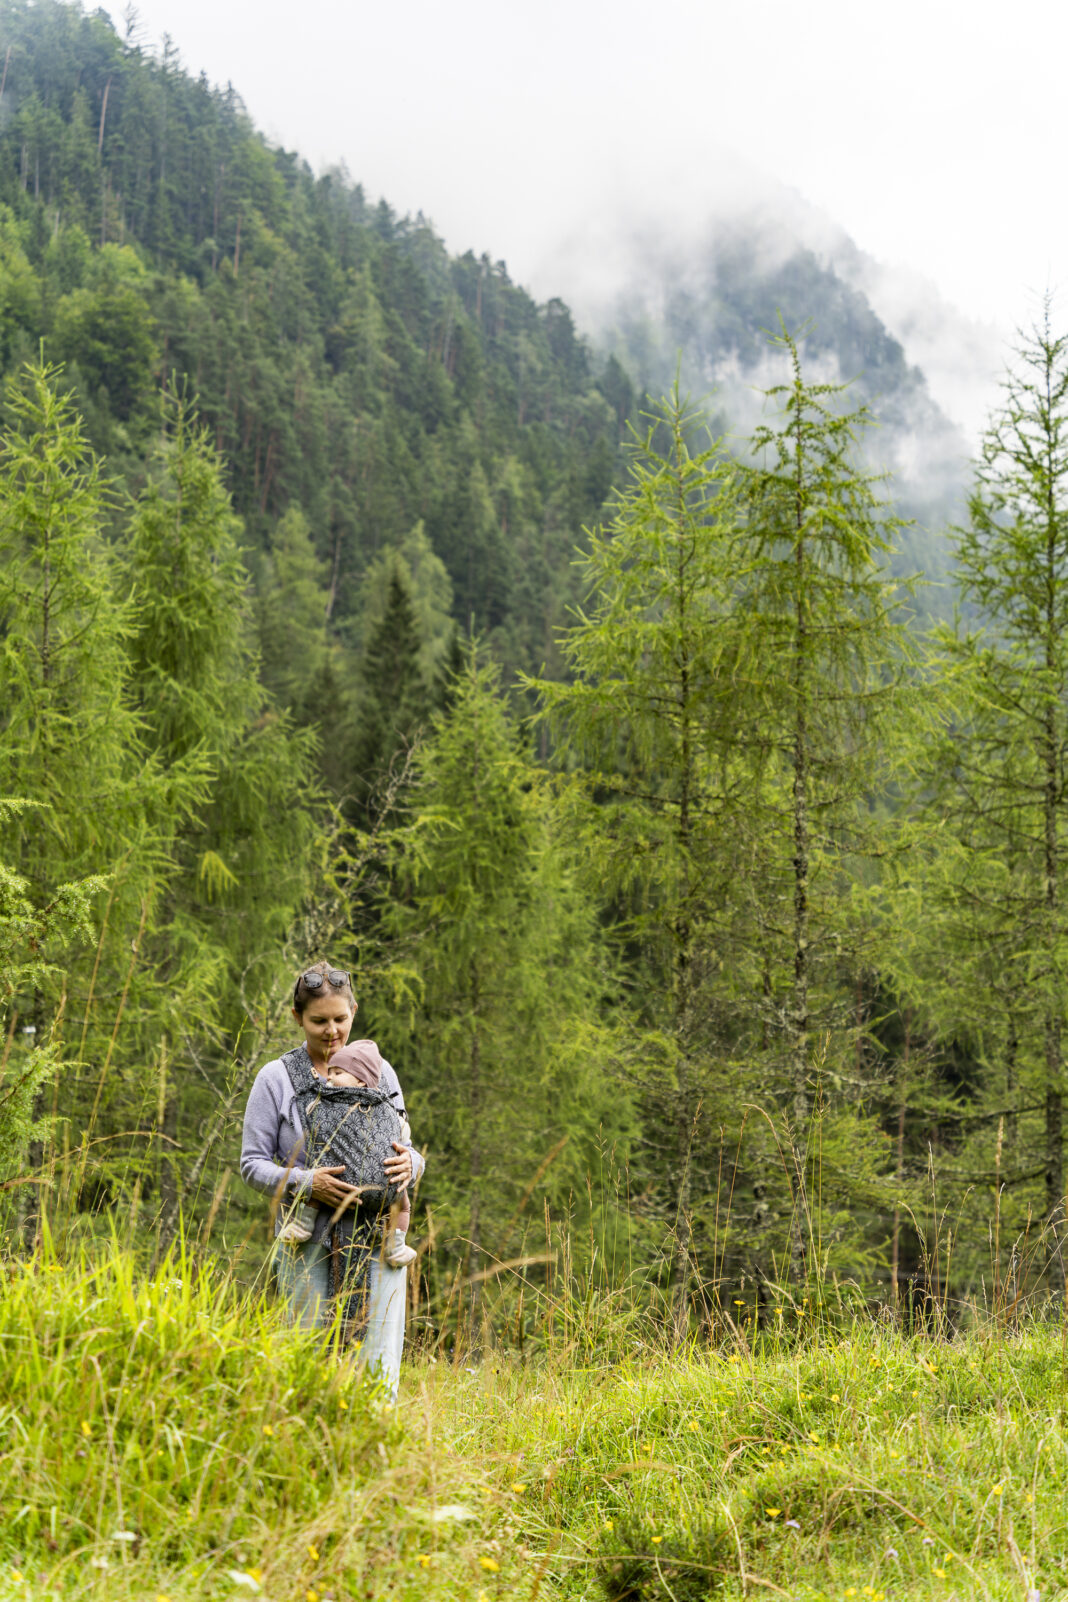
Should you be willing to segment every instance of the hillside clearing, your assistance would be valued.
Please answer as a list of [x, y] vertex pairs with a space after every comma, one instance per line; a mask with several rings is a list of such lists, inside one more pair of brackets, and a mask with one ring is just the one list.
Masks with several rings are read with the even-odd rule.
[[592, 1365], [558, 1350], [524, 1366], [504, 1352], [477, 1362], [412, 1361], [396, 1413], [328, 1351], [284, 1328], [271, 1302], [238, 1291], [221, 1273], [172, 1262], [148, 1279], [118, 1250], [97, 1261], [12, 1266], [0, 1312], [0, 1492], [4, 1509], [0, 1595], [22, 1600], [265, 1597], [269, 1602], [444, 1598], [697, 1602], [708, 1595], [879, 1599], [1065, 1597], [1065, 1354], [1059, 1328], [976, 1333], [948, 1343], [906, 1338], [870, 1323], [766, 1350], [659, 1354], [647, 1345]]

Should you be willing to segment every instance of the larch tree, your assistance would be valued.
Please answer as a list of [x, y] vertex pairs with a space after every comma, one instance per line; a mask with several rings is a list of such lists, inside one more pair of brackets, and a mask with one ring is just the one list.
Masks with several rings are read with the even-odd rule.
[[[920, 960], [928, 997], [943, 1029], [969, 1032], [987, 1066], [989, 1091], [1011, 1134], [1003, 1179], [1015, 1188], [1041, 1176], [1047, 1282], [1058, 1296], [1064, 1292], [1064, 1044], [1068, 942], [1065, 887], [1068, 847], [1063, 817], [1068, 706], [1068, 336], [1055, 334], [1048, 299], [1042, 317], [1020, 345], [984, 438], [966, 527], [957, 536], [957, 573], [963, 599], [982, 621], [980, 629], [945, 628], [940, 635], [945, 671], [961, 688], [956, 716], [931, 760], [930, 804], [947, 826], [953, 848], [940, 853], [928, 870], [924, 908], [928, 928], [939, 931]], [[954, 974], [944, 973], [947, 955], [956, 963]]]
[[725, 1044], [716, 999], [722, 946], [728, 939], [732, 853], [727, 843], [740, 797], [731, 757], [739, 708], [739, 635], [730, 616], [739, 512], [734, 471], [718, 442], [699, 444], [700, 419], [690, 414], [676, 389], [634, 441], [629, 480], [605, 529], [588, 531], [588, 548], [581, 560], [587, 598], [560, 641], [567, 679], [532, 681], [562, 757], [571, 752], [584, 764], [594, 802], [586, 844], [593, 875], [614, 900], [620, 931], [641, 953], [642, 1023], [661, 1036], [666, 1075], [644, 1074], [649, 1129], [670, 1132], [658, 1145], [663, 1209], [673, 1231], [673, 1279], [684, 1301], [692, 1263], [695, 1145], [701, 1120], [715, 1122], [727, 1095]]
[[[395, 1054], [412, 1109], [413, 1129], [426, 1131], [436, 1159], [425, 1189], [449, 1246], [439, 1253], [438, 1272], [447, 1262], [472, 1276], [523, 1245], [512, 1233], [526, 1228], [531, 1202], [536, 1223], [545, 1204], [579, 1206], [603, 1145], [624, 1162], [631, 1130], [627, 1096], [616, 1074], [614, 1033], [601, 1014], [615, 984], [597, 926], [596, 910], [559, 841], [546, 777], [526, 761], [499, 690], [499, 676], [472, 645], [454, 686], [454, 701], [419, 750], [410, 802], [413, 826], [400, 850], [380, 914], [394, 954], [394, 977], [408, 992], [408, 1008], [391, 1002], [378, 1037], [388, 1057]], [[367, 1004], [370, 1020], [385, 1000], [385, 989]], [[476, 1309], [481, 1279], [470, 1281]]]
[[[167, 772], [145, 748], [131, 698], [128, 647], [135, 625], [132, 608], [117, 595], [114, 567], [103, 533], [107, 517], [107, 490], [57, 369], [37, 363], [8, 386], [8, 426], [0, 443], [0, 795], [28, 805], [6, 807], [0, 819], [0, 855], [31, 905], [47, 918], [68, 885], [91, 878], [108, 890], [98, 901], [95, 965], [72, 960], [63, 979], [50, 967], [35, 968], [31, 992], [11, 998], [41, 1046], [65, 1009], [82, 1039], [73, 1052], [82, 1056], [96, 991], [119, 997], [133, 939], [134, 954], [168, 870], [167, 837], [174, 812], [190, 805], [198, 790], [196, 773], [179, 764]], [[66, 1101], [77, 1120], [77, 1069]], [[39, 1142], [31, 1153], [31, 1164], [43, 1157]]]
[[739, 568], [738, 617], [753, 642], [744, 659], [752, 674], [744, 689], [748, 715], [739, 743], [750, 772], [750, 804], [739, 816], [760, 867], [749, 879], [756, 958], [764, 972], [763, 1008], [768, 1026], [770, 1085], [788, 1122], [793, 1153], [792, 1273], [798, 1277], [805, 1249], [806, 1153], [815, 1082], [814, 1037], [831, 1041], [831, 1067], [861, 1026], [841, 980], [877, 963], [877, 929], [853, 914], [848, 887], [889, 844], [881, 803], [906, 748], [900, 737], [906, 716], [916, 719], [923, 702], [916, 676], [917, 654], [907, 629], [909, 586], [892, 581], [886, 567], [898, 521], [878, 495], [879, 479], [856, 465], [858, 438], [870, 421], [867, 409], [847, 410], [842, 385], [806, 382], [797, 341], [785, 331], [772, 342], [789, 364], [789, 379], [766, 392], [778, 415], [756, 429], [749, 443], [750, 463], [744, 468], [746, 508], [745, 557]]
[[199, 1067], [209, 1076], [259, 995], [274, 982], [286, 933], [312, 882], [312, 861], [320, 831], [321, 799], [312, 731], [297, 732], [271, 702], [259, 679], [248, 576], [241, 557], [240, 532], [213, 443], [183, 401], [170, 403], [152, 473], [132, 510], [124, 558], [138, 608], [130, 640], [133, 686], [147, 743], [165, 769], [192, 765], [201, 775], [202, 793], [195, 809], [176, 821], [168, 846], [175, 869], [152, 941], [152, 1054], [159, 1057], [159, 1106], [165, 1135], [178, 1138], [183, 1083], [201, 1085], [190, 1044], [195, 1031], [216, 1045]]

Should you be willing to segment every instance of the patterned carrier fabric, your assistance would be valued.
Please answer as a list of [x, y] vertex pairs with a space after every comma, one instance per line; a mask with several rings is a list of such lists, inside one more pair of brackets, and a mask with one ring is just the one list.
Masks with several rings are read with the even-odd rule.
[[285, 1054], [282, 1059], [293, 1085], [307, 1144], [307, 1166], [345, 1166], [344, 1181], [361, 1190], [359, 1212], [376, 1214], [390, 1209], [399, 1194], [398, 1187], [389, 1183], [384, 1172], [384, 1159], [394, 1155], [392, 1142], [401, 1140], [401, 1119], [390, 1092], [375, 1087], [334, 1087], [314, 1073], [306, 1048], [302, 1047]]

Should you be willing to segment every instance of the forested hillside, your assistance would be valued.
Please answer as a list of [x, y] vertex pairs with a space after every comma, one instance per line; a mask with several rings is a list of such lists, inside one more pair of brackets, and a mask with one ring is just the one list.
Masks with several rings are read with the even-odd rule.
[[190, 78], [167, 51], [157, 59], [123, 43], [103, 18], [57, 4], [15, 5], [2, 9], [5, 58], [0, 162], [5, 288], [0, 355], [6, 372], [34, 353], [43, 335], [48, 358], [65, 363], [95, 446], [133, 487], [158, 424], [160, 384], [185, 385], [227, 463], [227, 480], [250, 547], [265, 564], [286, 555], [283, 514], [299, 507], [315, 548], [306, 575], [318, 584], [333, 638], [358, 647], [367, 629], [364, 581], [371, 563], [424, 533], [449, 578], [422, 573], [424, 603], [491, 637], [509, 667], [542, 663], [569, 593], [570, 559], [582, 522], [595, 517], [619, 469], [618, 447], [631, 396], [621, 374], [596, 370], [564, 304], [537, 305], [490, 259], [451, 258], [423, 220], [398, 219], [384, 202], [373, 207], [342, 171], [316, 178], [298, 156], [271, 148], [251, 126], [236, 94]]
[[[252, 128], [238, 101], [75, 6], [5, 2], [0, 10], [0, 358], [6, 385], [0, 444], [0, 1188], [12, 1251], [116, 1229], [155, 1252], [183, 1229], [257, 1265], [266, 1249], [265, 1206], [235, 1180], [242, 1110], [255, 1069], [293, 1042], [292, 978], [321, 956], [353, 971], [364, 1031], [398, 1067], [428, 1169], [417, 1207], [413, 1311], [442, 1338], [464, 1324], [479, 1341], [537, 1339], [528, 1293], [597, 1266], [605, 1296], [707, 1332], [739, 1319], [793, 1319], [849, 1279], [880, 1300], [947, 1295], [945, 1240], [952, 1210], [952, 1293], [1008, 1275], [1015, 1294], [1063, 1292], [1065, 920], [1064, 757], [1068, 711], [1068, 347], [1048, 320], [1033, 332], [990, 434], [955, 554], [965, 612], [985, 625], [921, 631], [895, 488], [871, 477], [869, 392], [940, 424], [900, 350], [847, 295], [833, 328], [758, 344], [748, 318], [828, 316], [828, 278], [802, 259], [757, 284], [744, 312], [745, 261], [718, 264], [736, 322], [711, 350], [697, 320], [668, 320], [687, 373], [730, 358], [777, 383], [723, 444], [677, 393], [642, 404], [621, 360], [595, 358], [560, 300], [538, 305], [489, 259], [451, 258], [423, 221], [400, 220], [341, 173], [318, 176]], [[852, 362], [875, 368], [852, 392], [833, 381]]]

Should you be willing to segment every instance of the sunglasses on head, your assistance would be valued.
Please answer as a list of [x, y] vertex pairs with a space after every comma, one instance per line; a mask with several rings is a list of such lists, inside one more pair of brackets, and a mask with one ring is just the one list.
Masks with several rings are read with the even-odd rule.
[[302, 974], [300, 982], [307, 991], [318, 992], [327, 981], [333, 988], [340, 988], [349, 984], [350, 976], [348, 972], [336, 969], [329, 969], [324, 973], [317, 970], [308, 971]]

